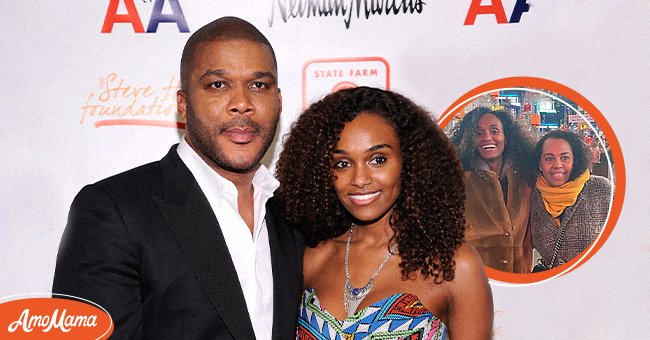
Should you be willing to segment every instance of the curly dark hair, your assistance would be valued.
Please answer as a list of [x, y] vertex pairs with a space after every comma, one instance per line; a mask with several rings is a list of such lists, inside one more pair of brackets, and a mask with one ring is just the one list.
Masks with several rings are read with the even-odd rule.
[[462, 170], [453, 146], [428, 112], [400, 94], [375, 88], [359, 87], [335, 92], [310, 106], [293, 124], [290, 132], [285, 138], [281, 155], [276, 167], [276, 175], [281, 184], [278, 195], [285, 207], [287, 219], [303, 232], [307, 244], [313, 247], [321, 241], [336, 237], [346, 232], [354, 221], [353, 217], [338, 200], [333, 184], [335, 179], [332, 156], [346, 122], [350, 122], [361, 113], [375, 114], [385, 119], [395, 130], [400, 142], [403, 161], [399, 196], [396, 201], [389, 220], [394, 231], [401, 260], [400, 266], [402, 275], [405, 279], [418, 270], [425, 278], [431, 276], [436, 283], [454, 280], [454, 253], [464, 238], [464, 208], [465, 196]]
[[553, 130], [544, 135], [537, 143], [534, 150], [534, 158], [539, 165], [542, 153], [542, 149], [544, 142], [548, 139], [562, 139], [568, 142], [572, 150], [574, 160], [573, 161], [573, 166], [568, 181], [573, 181], [591, 166], [591, 160], [589, 146], [585, 144], [579, 136], [571, 132], [559, 130]]
[[504, 158], [508, 158], [512, 160], [514, 169], [517, 170], [518, 175], [523, 179], [530, 184], [534, 183], [537, 177], [536, 166], [531, 157], [535, 146], [535, 137], [533, 133], [529, 132], [523, 124], [515, 120], [510, 113], [500, 110], [493, 111], [485, 107], [477, 107], [466, 114], [459, 125], [453, 133], [451, 140], [458, 152], [462, 165], [465, 170], [469, 170], [474, 169], [474, 162], [477, 157], [480, 157], [474, 140], [475, 130], [481, 117], [486, 114], [493, 114], [500, 120], [503, 126], [506, 141], [503, 153]]

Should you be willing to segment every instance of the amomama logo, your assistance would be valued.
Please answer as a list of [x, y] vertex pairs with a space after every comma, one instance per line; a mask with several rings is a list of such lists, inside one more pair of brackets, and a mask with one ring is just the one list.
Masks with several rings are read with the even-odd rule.
[[[144, 28], [139, 14], [133, 0], [110, 0], [102, 28], [101, 33], [112, 33], [113, 28], [116, 23], [131, 24], [135, 33], [145, 33]], [[159, 23], [175, 23], [181, 33], [185, 33], [190, 32], [182, 11], [179, 0], [167, 0], [171, 13], [162, 13], [165, 2], [165, 0], [155, 0], [147, 28], [146, 33], [156, 33]], [[119, 5], [122, 3], [126, 13], [122, 12], [118, 14]], [[151, 3], [153, 0], [145, 0], [145, 3]]]
[[114, 327], [111, 317], [102, 307], [89, 301], [85, 302], [64, 298], [52, 298], [40, 297], [38, 298], [27, 298], [9, 301], [0, 304], [0, 338], [5, 339], [107, 339], [113, 331]]

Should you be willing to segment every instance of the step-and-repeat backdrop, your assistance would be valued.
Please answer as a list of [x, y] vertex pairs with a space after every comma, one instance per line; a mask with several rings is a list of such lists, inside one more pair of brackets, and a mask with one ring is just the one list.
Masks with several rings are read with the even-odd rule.
[[477, 105], [506, 107], [541, 133], [554, 128], [570, 129], [598, 143], [604, 155], [599, 171], [616, 185], [610, 219], [598, 242], [563, 274], [522, 280], [490, 274], [495, 306], [494, 336], [498, 339], [547, 338], [587, 339], [610, 338], [645, 338], [650, 331], [647, 320], [650, 243], [647, 167], [650, 162], [646, 124], [648, 105], [650, 38], [648, 1], [476, 0], [237, 0], [107, 0], [93, 1], [9, 1], [1, 7], [0, 103], [3, 111], [2, 126], [0, 193], [0, 297], [50, 292], [57, 250], [71, 201], [82, 186], [149, 161], [159, 160], [183, 133], [176, 112], [175, 93], [178, 88], [180, 54], [188, 36], [203, 25], [221, 16], [240, 16], [258, 27], [272, 43], [277, 55], [284, 107], [277, 139], [264, 161], [272, 170], [281, 148], [280, 139], [307, 104], [337, 89], [365, 84], [398, 91], [431, 111], [449, 131], [463, 113]]

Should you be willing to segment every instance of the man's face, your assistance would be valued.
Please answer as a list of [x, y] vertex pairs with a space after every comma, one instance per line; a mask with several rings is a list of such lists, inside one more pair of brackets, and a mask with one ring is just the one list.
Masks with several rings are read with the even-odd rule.
[[277, 74], [270, 49], [265, 45], [247, 40], [221, 40], [198, 44], [185, 90], [180, 90], [177, 94], [177, 102], [179, 114], [186, 123], [186, 139], [189, 145], [216, 171], [226, 170], [231, 172], [244, 173], [256, 169], [260, 161], [273, 140], [282, 106], [280, 91], [277, 85]]

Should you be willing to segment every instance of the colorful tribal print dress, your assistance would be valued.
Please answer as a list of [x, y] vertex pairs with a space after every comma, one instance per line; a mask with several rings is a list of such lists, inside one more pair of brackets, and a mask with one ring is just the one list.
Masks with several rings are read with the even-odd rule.
[[296, 339], [339, 340], [370, 340], [389, 339], [428, 340], [447, 339], [447, 329], [444, 323], [424, 307], [415, 295], [404, 293], [392, 295], [358, 311], [341, 322], [322, 307], [313, 289], [309, 288], [305, 290], [299, 312]]

